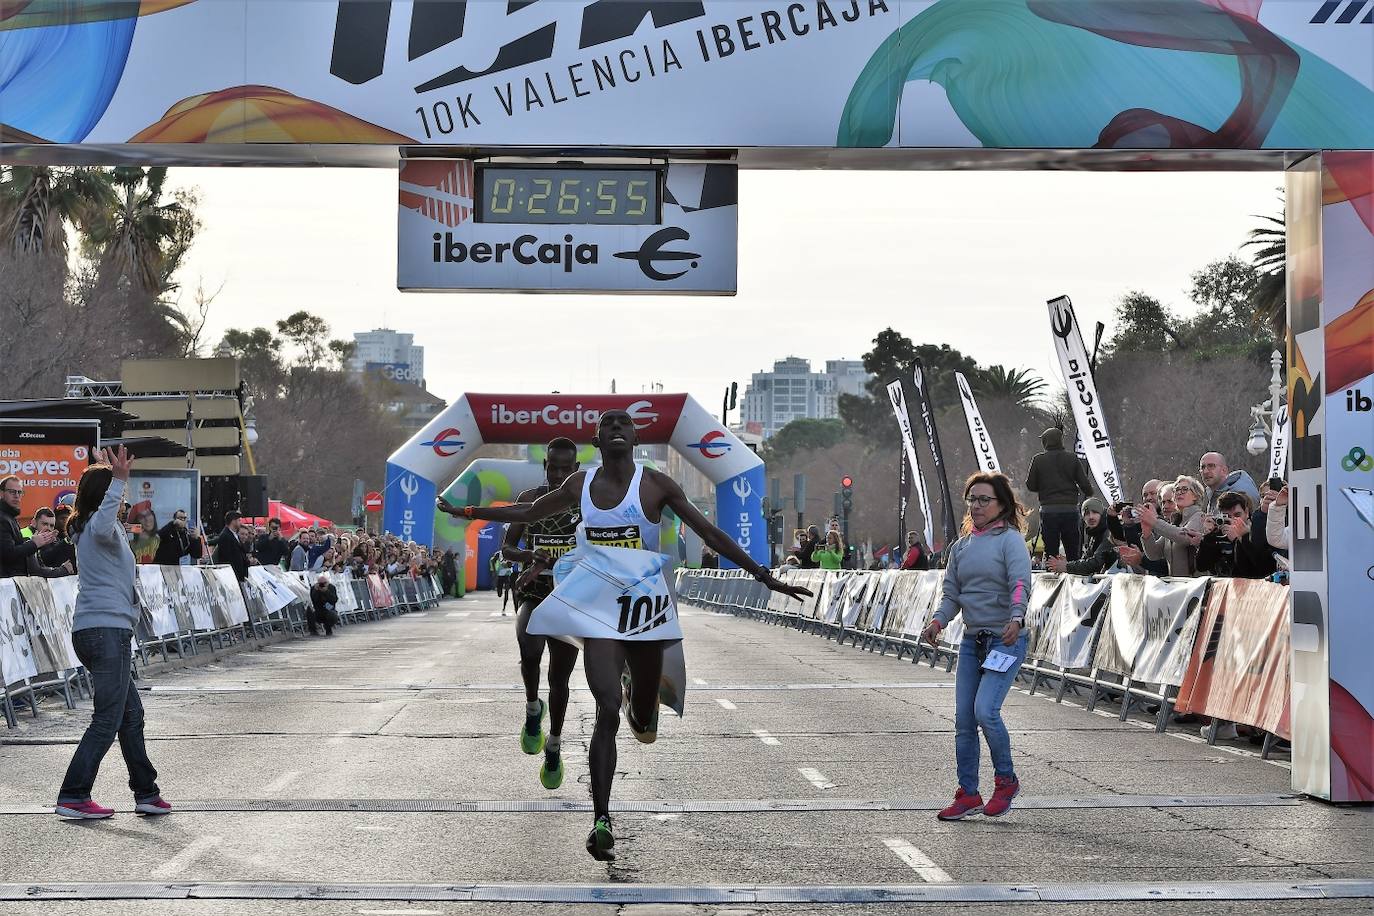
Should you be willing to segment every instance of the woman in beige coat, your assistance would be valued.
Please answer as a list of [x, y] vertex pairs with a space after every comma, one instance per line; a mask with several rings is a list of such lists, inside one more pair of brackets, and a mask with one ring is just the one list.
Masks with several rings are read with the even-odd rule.
[[1141, 506], [1142, 541], [1145, 555], [1153, 560], [1166, 559], [1171, 577], [1192, 577], [1196, 575], [1196, 547], [1203, 535], [1203, 515], [1201, 506], [1205, 493], [1201, 483], [1195, 478], [1181, 475], [1174, 483], [1174, 500], [1178, 513], [1172, 520], [1161, 519], [1150, 504]]

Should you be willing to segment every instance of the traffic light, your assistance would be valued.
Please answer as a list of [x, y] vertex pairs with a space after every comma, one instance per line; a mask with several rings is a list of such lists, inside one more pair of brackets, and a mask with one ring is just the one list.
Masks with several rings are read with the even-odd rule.
[[843, 511], [843, 515], [847, 517], [852, 512], [853, 506], [852, 498], [853, 496], [853, 480], [850, 476], [846, 475], [841, 479], [841, 506]]

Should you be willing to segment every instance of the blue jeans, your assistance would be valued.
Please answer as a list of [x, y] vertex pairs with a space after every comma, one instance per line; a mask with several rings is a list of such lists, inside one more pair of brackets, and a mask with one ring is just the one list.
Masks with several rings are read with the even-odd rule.
[[77, 656], [91, 677], [94, 695], [93, 719], [79, 743], [67, 770], [58, 798], [59, 803], [89, 801], [101, 762], [117, 737], [129, 774], [129, 786], [138, 802], [158, 797], [157, 773], [147, 756], [144, 739], [144, 710], [139, 696], [131, 681], [131, 630], [119, 628], [86, 628], [73, 633], [73, 643]]
[[994, 672], [982, 668], [977, 656], [975, 632], [968, 632], [961, 642], [955, 688], [956, 713], [955, 720], [955, 742], [957, 773], [960, 787], [968, 794], [979, 793], [980, 750], [977, 730], [982, 729], [993, 763], [995, 776], [1014, 777], [1010, 738], [1001, 716], [1001, 707], [1024, 660], [1028, 645], [1028, 632], [1024, 631], [1012, 647], [1003, 646], [999, 629], [990, 641], [992, 648], [1014, 656], [1015, 662], [1006, 672]]

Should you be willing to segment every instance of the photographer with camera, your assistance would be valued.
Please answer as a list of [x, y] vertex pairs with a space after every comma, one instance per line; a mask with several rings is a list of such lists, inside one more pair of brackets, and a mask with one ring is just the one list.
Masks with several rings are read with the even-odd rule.
[[1265, 541], [1252, 538], [1253, 523], [1250, 498], [1241, 492], [1225, 492], [1217, 499], [1218, 513], [1203, 518], [1204, 536], [1197, 550], [1197, 570], [1221, 577], [1263, 579], [1272, 576], [1277, 567], [1270, 547]]

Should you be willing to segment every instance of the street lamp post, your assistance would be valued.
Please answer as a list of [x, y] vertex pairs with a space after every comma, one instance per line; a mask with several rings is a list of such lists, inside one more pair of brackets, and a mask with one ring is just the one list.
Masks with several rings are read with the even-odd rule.
[[1282, 356], [1278, 350], [1271, 352], [1271, 377], [1269, 389], [1269, 399], [1251, 408], [1252, 424], [1246, 448], [1249, 453], [1256, 456], [1263, 454], [1269, 447], [1267, 435], [1272, 433], [1275, 417], [1282, 404], [1286, 388], [1281, 374]]

